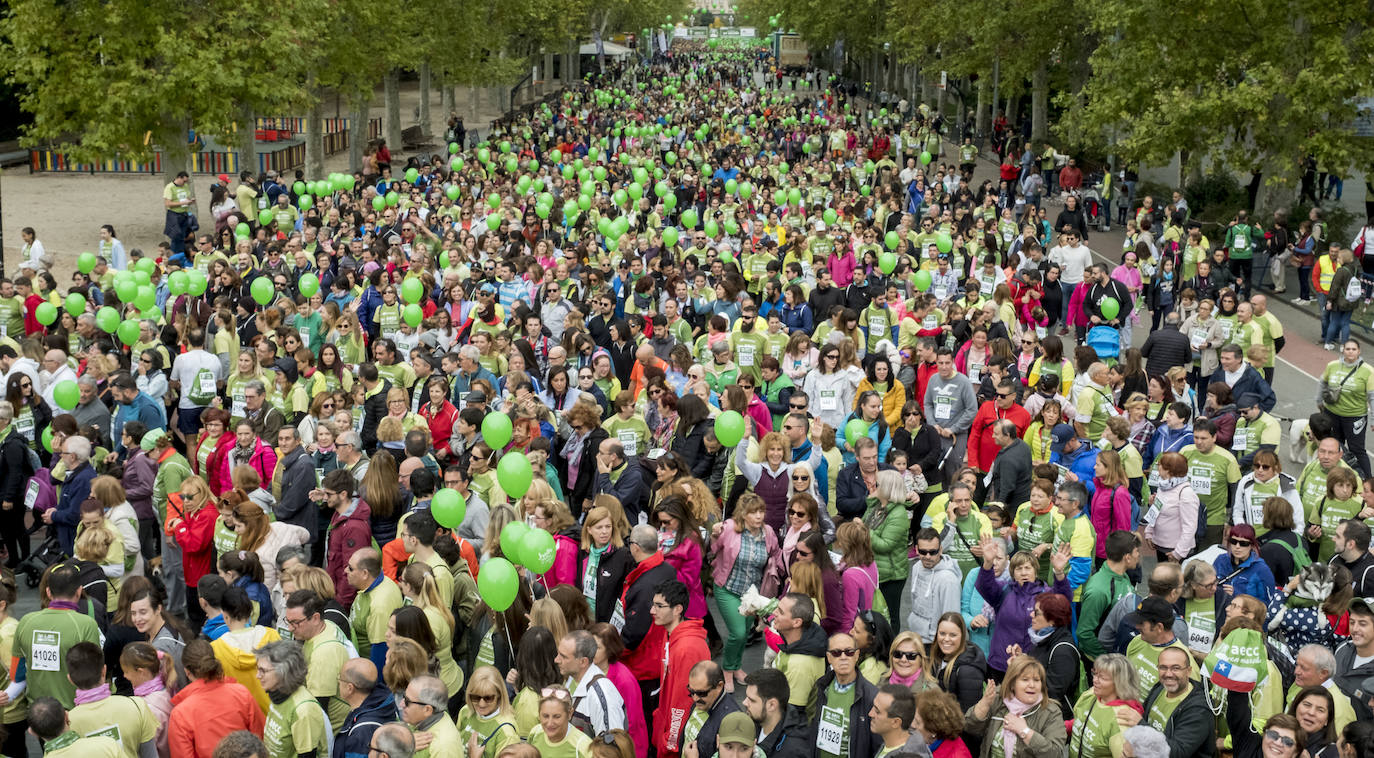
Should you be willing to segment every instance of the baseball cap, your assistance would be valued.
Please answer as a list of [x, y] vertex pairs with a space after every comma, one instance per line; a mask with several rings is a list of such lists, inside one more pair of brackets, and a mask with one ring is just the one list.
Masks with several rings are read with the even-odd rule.
[[756, 727], [752, 719], [747, 713], [736, 711], [725, 716], [722, 720], [717, 734], [718, 744], [734, 743], [748, 745], [755, 745], [757, 741], [757, 734]]
[[1238, 410], [1245, 410], [1256, 407], [1260, 405], [1260, 398], [1257, 393], [1249, 392], [1245, 392], [1240, 395], [1236, 404]]
[[480, 390], [475, 390], [468, 393], [465, 398], [465, 403], [484, 403], [487, 399], [485, 393]]
[[221, 184], [226, 185], [230, 182], [228, 175], [221, 173], [216, 177]]
[[1052, 431], [1052, 436], [1051, 451], [1057, 453], [1062, 453], [1067, 443], [1077, 435], [1073, 425], [1062, 423], [1055, 426]]
[[1174, 620], [1174, 613], [1171, 605], [1166, 601], [1157, 597], [1147, 597], [1142, 602], [1137, 611], [1137, 615], [1140, 620], [1171, 627]]
[[144, 451], [151, 452], [157, 448], [158, 442], [168, 433], [163, 429], [154, 429], [146, 432], [140, 441], [140, 446]]

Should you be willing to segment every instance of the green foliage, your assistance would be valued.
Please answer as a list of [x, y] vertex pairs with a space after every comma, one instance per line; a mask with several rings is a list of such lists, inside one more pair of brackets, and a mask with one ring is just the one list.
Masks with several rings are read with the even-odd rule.
[[1248, 207], [1249, 199], [1247, 191], [1232, 174], [1210, 174], [1186, 185], [1183, 191], [1193, 218], [1218, 223], [1226, 223], [1240, 210]]

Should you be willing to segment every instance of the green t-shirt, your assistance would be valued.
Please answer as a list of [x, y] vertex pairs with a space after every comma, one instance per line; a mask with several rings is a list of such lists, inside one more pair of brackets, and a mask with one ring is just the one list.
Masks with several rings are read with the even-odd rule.
[[962, 575], [966, 576], [975, 568], [981, 565], [981, 561], [972, 555], [970, 550], [971, 546], [979, 544], [981, 524], [972, 510], [968, 515], [957, 519], [953, 523], [953, 527], [957, 532], [946, 547], [946, 554], [955, 559], [959, 565]]
[[1202, 502], [1206, 505], [1208, 526], [1218, 526], [1225, 523], [1229, 494], [1229, 485], [1239, 482], [1241, 475], [1237, 461], [1231, 453], [1215, 445], [1209, 453], [1203, 454], [1193, 445], [1187, 445], [1180, 452], [1189, 462], [1189, 483]]
[[1243, 457], [1254, 454], [1262, 444], [1277, 447], [1281, 437], [1281, 428], [1279, 422], [1270, 413], [1263, 413], [1252, 422], [1243, 415], [1238, 417], [1233, 438], [1232, 449], [1237, 457]]
[[22, 301], [17, 297], [13, 296], [9, 298], [0, 298], [0, 337], [12, 337], [20, 340], [24, 335], [24, 319], [25, 309]]
[[389, 619], [392, 613], [403, 605], [403, 597], [398, 585], [388, 577], [383, 576], [370, 588], [359, 592], [350, 611], [350, 623], [357, 645], [358, 655], [368, 658], [373, 640], [381, 643], [385, 638]]
[[842, 688], [837, 682], [832, 681], [827, 690], [827, 702], [818, 715], [819, 721], [818, 725], [816, 755], [834, 758], [845, 758], [849, 755], [850, 727], [850, 710], [855, 698], [856, 682]]
[[272, 703], [267, 711], [263, 739], [268, 751], [268, 758], [296, 758], [299, 754], [314, 752], [320, 757], [328, 754], [330, 733], [327, 728], [325, 712], [313, 695], [303, 686], [281, 703]]
[[1192, 687], [1190, 683], [1181, 694], [1176, 697], [1171, 697], [1163, 693], [1156, 699], [1146, 716], [1146, 720], [1149, 726], [1163, 732], [1168, 721], [1174, 711], [1192, 691]]
[[1077, 413], [1077, 420], [1085, 425], [1088, 439], [1094, 440], [1100, 439], [1108, 421], [1114, 413], [1114, 407], [1105, 391], [1095, 386], [1089, 385], [1080, 390], [1075, 406]]
[[324, 621], [325, 627], [322, 632], [304, 643], [304, 654], [307, 664], [307, 673], [305, 688], [317, 699], [328, 699], [327, 709], [331, 730], [337, 732], [350, 709], [347, 702], [338, 697], [338, 679], [343, 666], [356, 652], [348, 638], [332, 621]]
[[[1056, 528], [1063, 520], [1063, 516], [1052, 505], [1049, 511], [1043, 514], [1035, 514], [1029, 502], [1018, 507], [1014, 520], [1016, 527], [1017, 550], [1029, 552], [1043, 544], [1053, 544]], [[1052, 577], [1052, 569], [1050, 562], [1051, 550], [1047, 549], [1040, 557], [1038, 574], [1050, 581]]]
[[[239, 546], [239, 535], [232, 529], [227, 526], [223, 515], [216, 518], [213, 540], [215, 555], [220, 556], [237, 551]], [[203, 445], [202, 448], [208, 447]]]
[[1368, 393], [1374, 390], [1374, 368], [1361, 360], [1355, 367], [1346, 366], [1341, 359], [1328, 364], [1321, 377], [1322, 385], [1339, 390], [1340, 396], [1336, 403], [1325, 407], [1335, 414], [1348, 417], [1361, 417], [1366, 415]]
[[878, 342], [882, 340], [892, 338], [890, 329], [894, 324], [895, 318], [891, 310], [885, 306], [881, 307], [870, 305], [859, 315], [859, 325], [866, 330], [867, 338], [867, 350], [871, 353], [876, 351]]
[[1189, 630], [1187, 645], [1192, 650], [1205, 653], [1210, 653], [1213, 647], [1216, 629], [1216, 620], [1215, 603], [1212, 598], [1191, 598], [1186, 601], [1183, 616]]
[[603, 423], [603, 427], [610, 437], [619, 440], [624, 447], [625, 455], [630, 456], [642, 455], [647, 453], [651, 437], [646, 422], [640, 417], [635, 415], [626, 420], [618, 414], [608, 419]]
[[1080, 696], [1073, 709], [1075, 718], [1072, 732], [1069, 737], [1069, 754], [1078, 758], [1110, 758], [1114, 755], [1119, 755], [1124, 740], [1116, 714], [1116, 708], [1100, 703], [1092, 692], [1088, 691]]
[[741, 372], [745, 372], [752, 376], [756, 384], [761, 381], [760, 362], [767, 353], [769, 345], [767, 336], [755, 330], [754, 332], [736, 332], [731, 334], [730, 341], [735, 358], [735, 362]]
[[[1136, 636], [1128, 645], [1126, 656], [1132, 665], [1136, 669], [1140, 692], [1147, 694], [1158, 680], [1158, 662], [1161, 651], [1168, 646], [1187, 651], [1186, 646], [1176, 638], [1166, 645], [1158, 645], [1147, 642], [1142, 636]], [[1197, 674], [1197, 666], [1194, 657], [1189, 655], [1192, 676]]]
[[119, 742], [106, 736], [87, 737], [83, 738], [74, 731], [69, 731], [46, 743], [42, 758], [125, 758]]
[[15, 655], [23, 659], [27, 674], [27, 695], [30, 702], [42, 697], [54, 697], [68, 710], [74, 707], [75, 687], [68, 678], [66, 665], [67, 655], [71, 648], [82, 641], [101, 645], [100, 631], [95, 621], [87, 615], [74, 611], [49, 608], [28, 613], [21, 617], [15, 639]]
[[1238, 224], [1228, 229], [1225, 246], [1230, 250], [1230, 258], [1234, 260], [1250, 260], [1253, 256], [1253, 249], [1250, 226], [1246, 224]]
[[520, 737], [515, 728], [513, 715], [496, 712], [485, 718], [473, 711], [470, 705], [465, 705], [459, 712], [456, 722], [463, 746], [468, 744], [469, 735], [476, 733], [483, 748], [483, 758], [495, 758], [505, 746], [520, 742]]
[[557, 742], [552, 742], [545, 734], [542, 726], [537, 726], [530, 733], [528, 743], [537, 749], [541, 758], [588, 758], [591, 754], [591, 738], [580, 731], [569, 726], [563, 739]]
[[144, 699], [116, 695], [112, 695], [98, 701], [77, 706], [70, 710], [69, 716], [71, 729], [84, 737], [105, 736], [119, 742], [127, 758], [136, 758], [139, 754], [139, 747], [157, 736], [159, 723]]

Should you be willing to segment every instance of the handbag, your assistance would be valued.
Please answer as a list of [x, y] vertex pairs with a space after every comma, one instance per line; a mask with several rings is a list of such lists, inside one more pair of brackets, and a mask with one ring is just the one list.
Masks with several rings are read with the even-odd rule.
[[1328, 406], [1334, 405], [1339, 401], [1342, 390], [1346, 382], [1356, 373], [1363, 363], [1361, 358], [1357, 363], [1355, 367], [1351, 369], [1336, 387], [1332, 387], [1328, 384], [1323, 384], [1321, 391], [1321, 397], [1323, 405]]

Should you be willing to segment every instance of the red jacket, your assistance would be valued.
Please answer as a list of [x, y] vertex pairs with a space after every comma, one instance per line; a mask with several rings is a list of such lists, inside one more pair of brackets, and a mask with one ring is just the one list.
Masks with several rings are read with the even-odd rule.
[[438, 412], [434, 412], [429, 402], [422, 403], [419, 414], [427, 423], [431, 435], [432, 445], [437, 456], [449, 456], [452, 432], [458, 417], [458, 410], [446, 399]]
[[216, 745], [226, 736], [235, 731], [246, 730], [262, 738], [266, 717], [247, 688], [231, 679], [195, 680], [171, 698], [173, 707], [167, 723], [167, 733], [170, 755], [180, 758], [210, 758]]
[[358, 500], [351, 514], [345, 516], [337, 512], [333, 513], [325, 540], [326, 560], [326, 569], [336, 588], [336, 600], [346, 608], [350, 607], [358, 591], [346, 580], [345, 571], [349, 558], [358, 550], [371, 545], [370, 508], [364, 501]]
[[206, 466], [204, 471], [199, 470], [199, 464], [198, 447], [190, 451], [192, 470], [198, 475], [205, 478], [213, 494], [219, 496], [234, 487], [224, 464], [228, 452], [236, 443], [236, 435], [234, 431], [226, 429], [219, 440], [215, 443], [213, 451], [206, 460]]
[[32, 293], [24, 300], [25, 312], [25, 336], [32, 336], [44, 332], [45, 328], [36, 318], [36, 308], [46, 300], [36, 293]]
[[684, 619], [668, 636], [666, 657], [663, 662], [659, 705], [653, 715], [654, 745], [660, 757], [676, 756], [680, 752], [684, 727], [694, 705], [687, 688], [690, 670], [696, 663], [710, 658], [705, 629], [700, 619]]
[[[663, 553], [657, 552], [634, 567], [625, 580], [620, 597], [626, 619], [625, 630], [647, 623], [647, 630], [642, 639], [621, 659], [639, 681], [651, 681], [660, 677], [662, 666], [662, 653], [665, 635], [662, 627], [649, 620], [638, 618], [640, 613], [646, 613], [647, 609], [632, 604], [629, 595], [632, 590], [641, 595], [644, 590], [652, 591], [652, 586], [636, 588], [636, 582], [647, 573], [665, 563]], [[675, 570], [668, 567], [672, 574], [664, 578], [675, 578]]]
[[929, 379], [938, 372], [938, 367], [936, 363], [930, 363], [918, 362], [916, 365], [916, 379], [915, 388], [916, 394], [912, 399], [923, 407], [925, 395], [928, 385]]
[[[968, 463], [983, 472], [989, 471], [999, 451], [999, 447], [993, 439], [992, 429], [996, 421], [1003, 419], [1010, 420], [1016, 425], [1018, 436], [1023, 436], [1031, 421], [1029, 413], [1017, 403], [1005, 411], [998, 410], [995, 400], [988, 400], [981, 404], [972, 422], [968, 444]], [[1009, 504], [1008, 507], [1015, 508], [1021, 504]]]
[[[182, 550], [183, 572], [187, 587], [195, 588], [200, 578], [215, 571], [214, 560], [213, 538], [218, 512], [211, 501], [207, 501], [200, 509], [185, 516], [173, 531], [177, 543]], [[168, 495], [170, 513], [174, 507], [179, 511], [184, 508], [180, 493], [172, 493]]]

